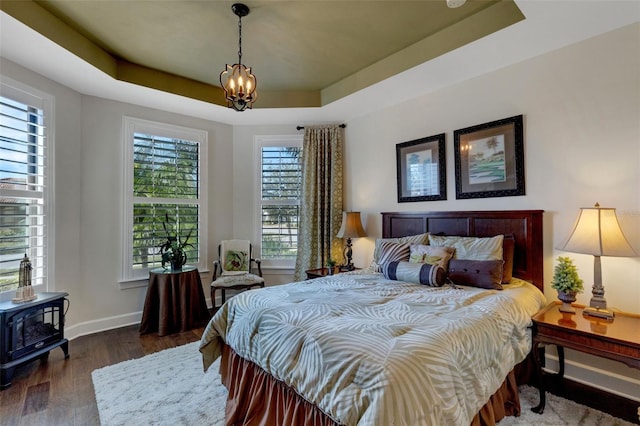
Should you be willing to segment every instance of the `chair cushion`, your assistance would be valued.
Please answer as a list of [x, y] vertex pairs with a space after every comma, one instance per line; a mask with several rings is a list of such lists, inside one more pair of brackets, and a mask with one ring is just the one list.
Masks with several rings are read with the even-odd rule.
[[264, 279], [256, 274], [246, 273], [241, 274], [224, 275], [211, 283], [211, 287], [221, 288], [225, 288], [237, 286], [246, 286], [264, 284]]
[[240, 275], [244, 275], [248, 273], [247, 271], [223, 271], [221, 275], [222, 276], [229, 276]]

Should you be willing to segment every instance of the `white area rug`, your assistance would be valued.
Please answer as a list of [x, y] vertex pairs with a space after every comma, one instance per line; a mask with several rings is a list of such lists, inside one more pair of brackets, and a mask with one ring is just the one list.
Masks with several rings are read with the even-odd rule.
[[218, 360], [203, 374], [202, 359], [198, 348], [199, 342], [194, 342], [189, 344], [151, 354], [141, 358], [127, 361], [93, 371], [92, 376], [101, 423], [105, 426], [126, 425], [225, 425], [224, 408], [228, 390], [220, 383]]
[[[227, 391], [220, 382], [218, 360], [207, 373], [203, 373], [201, 357], [198, 348], [199, 341], [182, 346], [166, 350], [140, 358], [95, 370], [92, 374], [101, 423], [105, 426], [124, 425], [207, 425], [224, 426], [224, 409]], [[533, 425], [556, 426], [632, 426], [632, 424], [579, 404], [548, 394], [546, 408], [542, 416], [529, 411], [531, 407], [538, 404], [538, 391], [528, 386], [520, 387], [522, 412], [521, 417], [507, 417], [500, 422], [499, 426], [529, 426]]]

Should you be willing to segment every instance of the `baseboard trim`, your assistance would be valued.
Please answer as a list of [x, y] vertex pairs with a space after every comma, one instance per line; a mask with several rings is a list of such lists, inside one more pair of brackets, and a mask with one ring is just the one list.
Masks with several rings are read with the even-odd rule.
[[104, 318], [97, 320], [88, 321], [68, 326], [65, 326], [65, 338], [72, 340], [78, 337], [132, 325], [140, 324], [142, 316], [142, 311], [121, 315]]
[[[615, 362], [610, 362], [602, 368], [592, 364], [575, 361], [571, 359], [565, 359], [565, 377], [570, 380], [598, 389], [604, 392], [620, 396], [627, 399], [634, 400], [640, 405], [640, 395], [637, 394], [637, 390], [640, 386], [640, 382], [629, 375], [624, 375], [630, 368], [621, 363]], [[557, 372], [559, 367], [559, 362], [557, 356], [552, 354], [547, 353], [545, 363], [547, 371], [553, 373]], [[601, 358], [594, 358], [600, 362]]]
[[[635, 379], [627, 377], [589, 365], [584, 364], [570, 360], [565, 360], [565, 374], [562, 380], [558, 381], [553, 375], [545, 375], [545, 388], [551, 393], [604, 412], [619, 418], [640, 425], [640, 400], [633, 394], [633, 390], [638, 384]], [[545, 371], [552, 373], [557, 373], [559, 365], [557, 356], [547, 353], [545, 359]], [[605, 383], [608, 387], [599, 384]]]

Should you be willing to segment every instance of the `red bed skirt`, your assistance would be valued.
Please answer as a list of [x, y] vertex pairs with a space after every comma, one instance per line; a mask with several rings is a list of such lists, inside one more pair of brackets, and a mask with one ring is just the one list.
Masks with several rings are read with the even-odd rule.
[[[223, 346], [220, 371], [222, 382], [230, 392], [226, 406], [226, 414], [227, 426], [289, 425], [294, 426], [334, 426], [339, 425], [317, 407], [301, 397], [289, 386], [275, 379], [255, 364], [240, 357], [228, 345]], [[511, 371], [499, 389], [481, 409], [471, 422], [471, 426], [493, 426], [505, 416], [520, 416], [520, 403], [517, 385], [520, 380], [516, 380], [516, 373], [520, 376], [523, 371], [526, 375], [527, 368], [517, 368]]]

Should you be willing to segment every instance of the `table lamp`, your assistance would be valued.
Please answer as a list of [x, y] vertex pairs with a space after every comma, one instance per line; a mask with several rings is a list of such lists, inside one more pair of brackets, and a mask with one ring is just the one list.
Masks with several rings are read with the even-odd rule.
[[340, 267], [340, 271], [350, 271], [355, 269], [355, 268], [352, 262], [352, 244], [351, 239], [368, 236], [362, 226], [360, 216], [360, 212], [343, 212], [342, 222], [341, 227], [336, 236], [339, 238], [347, 238], [346, 245], [343, 254], [345, 264]]
[[638, 255], [626, 239], [619, 225], [614, 208], [602, 208], [597, 202], [593, 208], [581, 208], [580, 214], [568, 238], [558, 249], [576, 253], [589, 254], [594, 255], [594, 281], [590, 306], [583, 310], [584, 315], [604, 318], [610, 321], [614, 318], [614, 313], [608, 310], [602, 283], [601, 256], [631, 257]]

